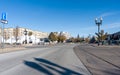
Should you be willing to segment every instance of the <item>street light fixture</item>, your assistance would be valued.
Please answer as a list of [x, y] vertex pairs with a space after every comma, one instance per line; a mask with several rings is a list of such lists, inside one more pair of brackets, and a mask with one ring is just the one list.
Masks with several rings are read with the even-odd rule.
[[25, 28], [24, 32], [25, 38], [25, 44], [27, 44], [27, 32], [28, 32]]
[[95, 22], [98, 27], [98, 36], [99, 34], [98, 39], [98, 47], [100, 44], [100, 25], [102, 25], [102, 19], [103, 21], [102, 16], [98, 21], [98, 18], [95, 19]]

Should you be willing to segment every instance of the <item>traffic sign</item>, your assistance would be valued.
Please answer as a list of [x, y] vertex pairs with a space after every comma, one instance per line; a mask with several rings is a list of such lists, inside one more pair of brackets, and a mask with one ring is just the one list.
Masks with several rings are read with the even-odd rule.
[[2, 13], [2, 17], [1, 20], [6, 20], [6, 13]]

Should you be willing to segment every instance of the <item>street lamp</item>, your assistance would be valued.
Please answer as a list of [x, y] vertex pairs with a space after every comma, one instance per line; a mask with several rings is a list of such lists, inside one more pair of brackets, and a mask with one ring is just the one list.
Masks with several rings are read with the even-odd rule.
[[24, 32], [25, 38], [25, 44], [27, 44], [27, 30], [25, 28]]
[[102, 17], [98, 20], [96, 17], [95, 22], [98, 27], [98, 45], [99, 47], [100, 39], [100, 25], [102, 25], [102, 19], [103, 21]]

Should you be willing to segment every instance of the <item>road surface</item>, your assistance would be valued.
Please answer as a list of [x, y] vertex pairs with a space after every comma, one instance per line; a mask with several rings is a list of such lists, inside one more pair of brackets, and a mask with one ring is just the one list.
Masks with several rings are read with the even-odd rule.
[[88, 44], [82, 44], [77, 46], [76, 45], [74, 52], [75, 50], [75, 52], [79, 58], [80, 58], [82, 62], [87, 68], [91, 73], [91, 74], [96, 75], [120, 75], [120, 47], [118, 46], [119, 47], [113, 46], [98, 46], [100, 47]]
[[31, 47], [26, 50], [13, 52], [0, 54], [0, 75], [91, 75], [90, 73], [81, 62], [75, 54], [73, 50], [74, 44], [63, 44], [65, 45], [60, 45], [44, 47], [39, 47], [33, 48]]

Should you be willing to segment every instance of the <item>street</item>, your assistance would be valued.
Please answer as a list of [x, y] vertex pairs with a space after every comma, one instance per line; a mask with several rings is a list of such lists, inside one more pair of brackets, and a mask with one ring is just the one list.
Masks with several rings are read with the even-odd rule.
[[0, 75], [91, 75], [90, 73], [81, 62], [74, 52], [73, 49], [73, 47], [77, 44], [63, 44], [59, 45], [52, 46], [40, 47], [30, 47], [25, 50], [18, 51], [6, 53], [0, 54]]
[[120, 47], [118, 46], [98, 46], [100, 47], [88, 44], [82, 44], [80, 45], [79, 45], [74, 48], [76, 50], [74, 50], [75, 52], [82, 62], [87, 68], [91, 73], [91, 74], [96, 75], [120, 75]]

